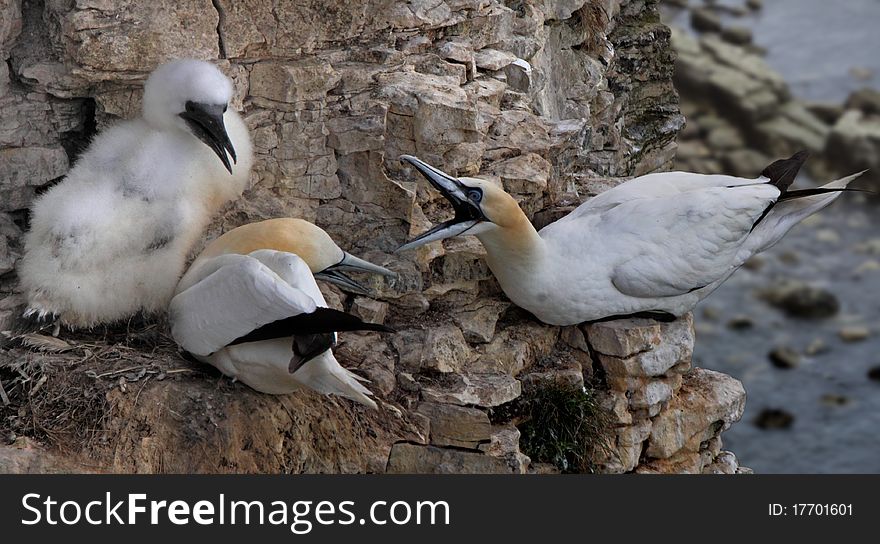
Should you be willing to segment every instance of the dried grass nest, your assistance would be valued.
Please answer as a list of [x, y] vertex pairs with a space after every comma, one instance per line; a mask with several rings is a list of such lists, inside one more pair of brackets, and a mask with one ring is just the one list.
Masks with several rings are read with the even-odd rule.
[[76, 450], [102, 439], [102, 431], [112, 411], [107, 393], [114, 388], [139, 392], [152, 380], [159, 381], [176, 378], [183, 373], [217, 374], [209, 366], [196, 364], [185, 358], [167, 332], [166, 323], [135, 318], [123, 324], [52, 336], [48, 326], [33, 332], [0, 331], [0, 444], [10, 443], [20, 436], [27, 436], [56, 447], [61, 451]]

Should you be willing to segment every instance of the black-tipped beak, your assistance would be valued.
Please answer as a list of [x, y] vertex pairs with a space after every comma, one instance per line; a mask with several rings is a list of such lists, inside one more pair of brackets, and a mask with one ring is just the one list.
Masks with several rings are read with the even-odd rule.
[[330, 267], [313, 275], [317, 278], [332, 283], [349, 292], [356, 294], [369, 296], [371, 293], [363, 286], [350, 278], [334, 267]]
[[392, 277], [397, 277], [397, 274], [383, 267], [374, 264], [344, 252], [343, 258], [340, 262], [314, 274], [316, 277], [337, 285], [345, 290], [356, 294], [367, 295], [371, 294], [367, 289], [344, 274], [343, 271], [367, 272]]
[[188, 101], [185, 105], [186, 110], [178, 115], [183, 118], [194, 135], [215, 152], [231, 175], [232, 168], [229, 158], [231, 157], [233, 163], [237, 162], [235, 150], [226, 131], [223, 116], [227, 108], [226, 104], [216, 105]]
[[457, 179], [426, 163], [415, 157], [408, 155], [402, 155], [399, 159], [412, 165], [451, 203], [455, 212], [454, 218], [439, 224], [420, 235], [400, 246], [395, 252], [399, 252], [421, 246], [430, 242], [460, 235], [486, 219], [480, 207], [473, 203], [467, 195], [468, 188]]

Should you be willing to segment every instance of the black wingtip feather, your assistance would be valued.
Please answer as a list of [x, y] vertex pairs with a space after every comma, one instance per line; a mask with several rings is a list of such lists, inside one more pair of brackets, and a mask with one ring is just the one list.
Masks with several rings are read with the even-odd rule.
[[820, 187], [816, 188], [788, 191], [782, 194], [776, 202], [779, 202], [812, 196], [821, 194], [825, 194], [839, 192], [860, 192], [862, 193], [877, 194], [873, 191], [864, 189], [850, 188], [827, 188]]
[[761, 173], [761, 175], [768, 178], [772, 184], [779, 188], [784, 194], [792, 183], [793, 183], [800, 169], [809, 156], [809, 152], [805, 150], [801, 150], [787, 159], [777, 160], [765, 168]]
[[311, 335], [334, 332], [353, 331], [397, 332], [385, 325], [365, 322], [356, 316], [329, 308], [317, 308], [314, 312], [301, 314], [273, 322], [258, 328], [247, 334], [232, 341], [229, 345], [302, 335]]

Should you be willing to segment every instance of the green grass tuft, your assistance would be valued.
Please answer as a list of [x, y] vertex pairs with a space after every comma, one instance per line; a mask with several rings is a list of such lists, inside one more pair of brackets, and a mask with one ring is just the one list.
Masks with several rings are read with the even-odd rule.
[[598, 459], [606, 458], [611, 450], [613, 436], [610, 415], [600, 407], [592, 389], [585, 390], [573, 384], [561, 382], [545, 382], [527, 390], [518, 401], [515, 411], [520, 422], [517, 426], [521, 432], [520, 449], [534, 461], [550, 463], [567, 473], [595, 473]]

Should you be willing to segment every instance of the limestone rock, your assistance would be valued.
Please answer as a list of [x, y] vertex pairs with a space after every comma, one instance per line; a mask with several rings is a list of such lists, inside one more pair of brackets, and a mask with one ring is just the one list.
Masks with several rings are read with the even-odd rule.
[[788, 97], [788, 89], [782, 77], [770, 68], [763, 59], [738, 47], [708, 35], [698, 40], [690, 37], [681, 32], [673, 32], [673, 42], [680, 55], [676, 68], [676, 78], [681, 87], [708, 94], [709, 98], [723, 104], [735, 115], [742, 115], [749, 119], [758, 120], [771, 115], [779, 104]]
[[261, 97], [280, 102], [294, 103], [309, 100], [317, 100], [321, 98], [340, 81], [340, 76], [329, 63], [307, 61], [290, 63], [262, 62], [255, 64], [250, 73], [250, 93], [254, 96]]
[[702, 471], [702, 458], [698, 452], [683, 452], [666, 459], [653, 459], [637, 468], [635, 472], [639, 474], [700, 474]]
[[[181, 56], [201, 58], [216, 58], [218, 53], [217, 27], [219, 19], [218, 13], [202, 0], [184, 0], [172, 3], [146, 3], [108, 2], [97, 0], [78, 2], [73, 10], [63, 2], [47, 1], [47, 16], [57, 18], [63, 32], [55, 37], [71, 60], [96, 79], [113, 79], [116, 72], [147, 72], [170, 57]], [[174, 36], [174, 39], [156, 40], [156, 36]]]
[[480, 444], [479, 449], [487, 454], [500, 457], [519, 454], [519, 441], [521, 433], [515, 426], [511, 425], [492, 426], [490, 436], [488, 442]]
[[737, 474], [739, 467], [736, 456], [732, 452], [724, 451], [719, 454], [712, 463], [703, 469], [703, 474]]
[[512, 467], [506, 460], [481, 453], [403, 443], [393, 445], [388, 462], [387, 472], [394, 474], [488, 474], [519, 472], [518, 467]]
[[698, 368], [685, 375], [682, 387], [666, 409], [655, 418], [646, 452], [650, 457], [664, 459], [668, 458], [696, 439], [698, 443], [713, 437], [741, 418], [745, 401], [745, 392], [740, 382], [732, 377], [716, 372]]
[[499, 71], [517, 60], [517, 56], [507, 52], [487, 48], [474, 52], [473, 57], [475, 63], [478, 68], [491, 71]]
[[34, 197], [35, 188], [66, 174], [68, 167], [68, 160], [64, 148], [59, 147], [32, 147], [0, 149], [0, 211], [9, 211], [25, 208]]
[[586, 327], [587, 336], [603, 367], [608, 375], [621, 377], [634, 376], [649, 377], [662, 375], [677, 365], [683, 363], [688, 364], [694, 340], [693, 317], [689, 315], [669, 323], [661, 323], [650, 320], [640, 319], [620, 320], [590, 325]]
[[689, 315], [684, 318], [668, 323], [663, 323], [655, 320], [636, 318], [615, 320], [587, 325], [585, 329], [589, 342], [593, 349], [600, 353], [611, 356], [623, 358], [654, 349], [661, 344], [665, 336], [685, 337], [692, 324], [693, 318]]
[[388, 309], [388, 303], [375, 300], [375, 299], [363, 297], [356, 297], [352, 304], [351, 313], [359, 317], [369, 323], [376, 323], [380, 324], [384, 323]]
[[417, 412], [426, 416], [430, 421], [430, 438], [431, 444], [443, 446], [452, 446], [464, 448], [476, 449], [481, 443], [489, 441], [492, 431], [492, 427], [486, 412], [478, 409], [448, 404], [421, 402], [418, 407]]
[[532, 194], [541, 192], [546, 188], [552, 166], [549, 162], [536, 154], [530, 153], [501, 162], [496, 164], [493, 173], [501, 178], [507, 192]]
[[508, 302], [489, 300], [479, 300], [461, 309], [463, 310], [452, 315], [453, 319], [463, 333], [465, 340], [474, 343], [489, 343], [495, 335], [496, 324], [502, 312], [510, 306]]
[[489, 408], [511, 401], [521, 394], [521, 385], [519, 381], [506, 374], [477, 374], [463, 373], [451, 376], [442, 383], [423, 382], [421, 391], [423, 401], [454, 404], [462, 406], [472, 405]]
[[461, 371], [471, 357], [471, 352], [462, 334], [461, 330], [452, 325], [441, 325], [428, 330], [425, 342], [424, 351], [421, 357], [421, 363], [420, 368], [436, 370], [440, 372], [450, 372]]

